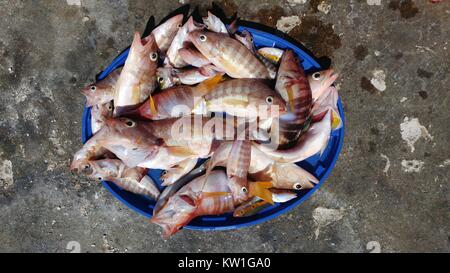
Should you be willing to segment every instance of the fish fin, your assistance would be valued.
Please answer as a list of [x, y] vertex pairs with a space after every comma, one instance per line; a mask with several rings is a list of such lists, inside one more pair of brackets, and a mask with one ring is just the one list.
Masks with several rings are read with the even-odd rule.
[[272, 187], [272, 182], [266, 182], [253, 182], [249, 183], [249, 192], [250, 194], [258, 197], [273, 205], [274, 203], [272, 196], [272, 194], [268, 189]]
[[336, 130], [341, 128], [342, 126], [342, 120], [339, 114], [334, 109], [331, 113], [332, 124], [331, 126], [332, 130]]
[[231, 193], [229, 192], [202, 192], [202, 197], [206, 198], [207, 197], [218, 197], [231, 195]]
[[288, 95], [288, 100], [291, 112], [294, 112], [295, 111], [294, 104], [294, 97], [293, 93], [292, 86], [288, 86], [286, 90]]
[[149, 98], [149, 104], [151, 113], [156, 116], [157, 115], [157, 111], [155, 103], [152, 95], [150, 93]]
[[178, 156], [196, 156], [197, 154], [193, 151], [187, 147], [177, 146], [167, 146], [166, 148], [170, 154]]
[[195, 87], [194, 92], [195, 95], [201, 97], [205, 96], [207, 94], [213, 90], [223, 79], [224, 74], [219, 74], [215, 76], [204, 81]]

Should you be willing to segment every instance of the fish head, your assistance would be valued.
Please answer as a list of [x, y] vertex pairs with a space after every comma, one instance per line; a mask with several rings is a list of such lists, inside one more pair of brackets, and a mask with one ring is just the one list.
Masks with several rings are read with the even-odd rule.
[[180, 195], [176, 194], [170, 198], [162, 208], [154, 215], [150, 221], [162, 227], [163, 228], [162, 235], [166, 239], [177, 232], [191, 220], [195, 215], [195, 211], [197, 208], [194, 201], [190, 196], [186, 195]]
[[233, 176], [229, 177], [229, 187], [235, 203], [239, 203], [239, 204], [246, 201], [250, 198], [249, 188], [248, 187], [247, 179], [246, 177], [244, 178], [236, 176]]
[[164, 35], [171, 36], [175, 35], [178, 30], [183, 26], [183, 22], [184, 16], [183, 14], [179, 14], [172, 17], [156, 28], [153, 32], [154, 36], [160, 35]]
[[154, 74], [158, 65], [159, 59], [158, 46], [155, 38], [153, 34], [151, 34], [146, 37], [141, 39], [140, 34], [136, 32], [128, 55], [127, 62], [131, 63], [140, 67], [145, 67], [145, 70], [150, 71], [151, 74]]
[[212, 58], [220, 55], [222, 52], [221, 39], [229, 36], [225, 35], [227, 34], [210, 32], [202, 30], [197, 30], [189, 33], [188, 38], [194, 45], [204, 56], [208, 58]]
[[311, 89], [313, 96], [313, 98], [317, 99], [322, 93], [336, 81], [339, 75], [333, 71], [335, 70], [331, 69], [331, 68], [323, 71], [318, 71], [310, 75], [308, 75], [308, 80], [310, 84]]
[[87, 86], [82, 89], [81, 92], [86, 98], [87, 102], [86, 101], [86, 106], [90, 107], [95, 105], [96, 104], [100, 101], [102, 101], [102, 98], [108, 96], [112, 98], [114, 93], [114, 86], [109, 85], [104, 83], [101, 81], [94, 83]]
[[108, 178], [115, 177], [119, 174], [119, 168], [121, 164], [123, 164], [120, 160], [114, 159], [104, 159], [102, 160], [88, 161], [84, 166], [84, 168], [80, 171], [91, 178], [101, 181]]
[[253, 52], [255, 51], [254, 46], [254, 42], [252, 34], [248, 31], [247, 30], [243, 30], [242, 33], [238, 34], [235, 34], [235, 38], [244, 45], [250, 50]]
[[253, 105], [258, 105], [259, 109], [258, 110], [260, 115], [264, 115], [268, 118], [272, 118], [281, 116], [287, 113], [287, 107], [285, 102], [283, 98], [277, 93], [271, 90], [267, 90], [267, 92], [263, 92], [255, 93], [255, 99], [253, 103], [251, 98], [249, 103]]
[[157, 81], [161, 89], [166, 89], [171, 87], [175, 85], [176, 83], [176, 78], [174, 77], [173, 68], [169, 67], [162, 67], [158, 68], [156, 73], [157, 77]]
[[133, 120], [128, 118], [107, 118], [105, 121], [105, 125], [102, 129], [106, 130], [108, 137], [98, 142], [107, 149], [112, 152], [128, 166], [133, 167], [142, 162], [149, 157], [156, 154], [162, 144], [162, 140], [152, 135], [151, 126], [149, 126], [149, 122], [137, 120]]

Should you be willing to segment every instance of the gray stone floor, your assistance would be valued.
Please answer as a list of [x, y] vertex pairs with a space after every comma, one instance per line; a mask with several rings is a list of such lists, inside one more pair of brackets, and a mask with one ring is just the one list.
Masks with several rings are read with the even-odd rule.
[[152, 14], [158, 20], [185, 2], [200, 6], [202, 11], [209, 7], [211, 1], [89, 1], [85, 0], [33, 1], [0, 1], [0, 102], [0, 252], [68, 252], [67, 247], [70, 241], [79, 242], [82, 252], [215, 252], [223, 251], [268, 252], [405, 252], [448, 252], [450, 248], [449, 217], [450, 140], [450, 44], [450, 0], [433, 5], [431, 1], [391, 0], [353, 0], [347, 1], [313, 0], [265, 1], [224, 0], [218, 3], [229, 16], [238, 10], [242, 18], [290, 30], [289, 34], [303, 43], [318, 56], [330, 56], [333, 65], [341, 75], [338, 85], [345, 107], [346, 123], [345, 144], [337, 165], [327, 182], [307, 201], [293, 211], [274, 220], [249, 228], [223, 232], [182, 231], [167, 242], [160, 238], [160, 230], [117, 200], [99, 184], [69, 173], [68, 165], [74, 152], [80, 148], [80, 123], [84, 100], [79, 91], [130, 42], [133, 31], [143, 29], [147, 18]]

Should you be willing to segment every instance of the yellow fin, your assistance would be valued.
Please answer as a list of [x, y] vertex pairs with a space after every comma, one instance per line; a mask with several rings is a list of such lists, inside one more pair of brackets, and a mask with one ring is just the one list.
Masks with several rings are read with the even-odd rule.
[[155, 103], [153, 98], [151, 94], [149, 97], [150, 110], [153, 115], [156, 115], [157, 113], [157, 111]]
[[223, 74], [219, 74], [215, 76], [204, 81], [195, 87], [195, 92], [198, 96], [202, 97], [213, 90], [223, 79]]
[[229, 192], [202, 192], [203, 197], [214, 197], [227, 196], [232, 194]]
[[294, 112], [295, 108], [294, 110], [294, 103], [293, 99], [294, 101], [292, 86], [288, 86], [290, 87], [287, 87], [287, 90], [288, 100], [291, 112]]
[[338, 114], [334, 111], [332, 111], [332, 130], [334, 130], [340, 128], [342, 124], [342, 121], [339, 115], [340, 114]]
[[249, 185], [249, 190], [250, 194], [254, 195], [273, 205], [274, 203], [273, 199], [272, 198], [272, 193], [267, 189], [272, 187], [272, 182], [250, 182]]

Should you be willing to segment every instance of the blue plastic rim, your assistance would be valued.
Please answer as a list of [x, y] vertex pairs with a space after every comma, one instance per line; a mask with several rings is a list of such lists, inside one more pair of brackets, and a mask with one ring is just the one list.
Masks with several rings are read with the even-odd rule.
[[[321, 156], [316, 155], [304, 161], [296, 163], [297, 164], [317, 177], [320, 181], [315, 187], [309, 190], [298, 191], [298, 197], [286, 203], [273, 205], [261, 211], [255, 215], [250, 217], [234, 218], [231, 213], [215, 216], [204, 216], [196, 218], [183, 228], [198, 230], [228, 230], [255, 225], [272, 219], [291, 210], [306, 200], [323, 184], [330, 174], [336, 163], [343, 145], [344, 139], [344, 112], [340, 97], [338, 103], [338, 108], [342, 119], [343, 125], [339, 130], [332, 132], [328, 145]], [[302, 65], [306, 72], [320, 70], [321, 68], [315, 58], [292, 43], [272, 34], [251, 28], [247, 27], [239, 27], [240, 32], [245, 29], [252, 33], [256, 47], [277, 47], [283, 49], [288, 48], [292, 50], [299, 56], [302, 61]], [[147, 218], [151, 218], [153, 210], [155, 204], [155, 200], [128, 192], [122, 189], [110, 182], [103, 182], [104, 186], [117, 198], [133, 210]], [[82, 119], [82, 140], [84, 144], [92, 135], [90, 108], [85, 107]], [[117, 68], [123, 65], [128, 55], [128, 49], [120, 55], [99, 75], [99, 79], [102, 79]], [[162, 191], [160, 178], [162, 170], [150, 170], [148, 174], [158, 185]]]

